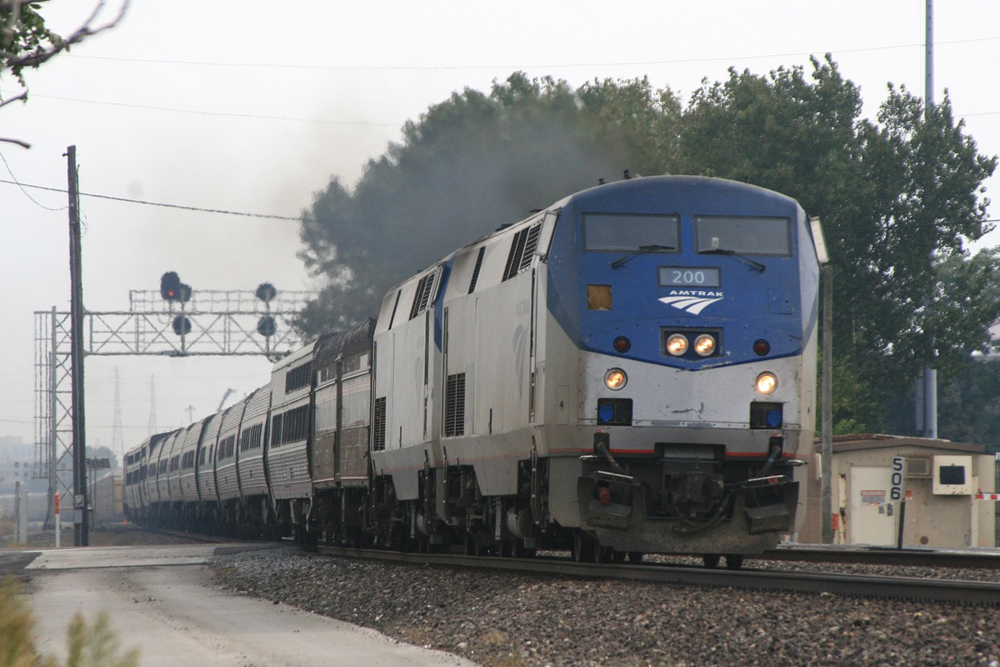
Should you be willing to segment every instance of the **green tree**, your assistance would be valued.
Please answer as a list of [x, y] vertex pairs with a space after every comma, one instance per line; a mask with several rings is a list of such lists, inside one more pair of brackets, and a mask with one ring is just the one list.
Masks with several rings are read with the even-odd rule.
[[377, 312], [381, 298], [390, 287], [460, 246], [530, 214], [531, 209], [548, 205], [566, 194], [597, 184], [600, 178], [612, 178], [630, 165], [630, 156], [618, 133], [597, 122], [565, 82], [546, 78], [532, 80], [517, 72], [503, 82], [495, 82], [489, 94], [467, 89], [432, 107], [415, 122], [405, 123], [402, 143], [392, 145], [384, 156], [367, 164], [362, 178], [352, 192], [336, 178], [314, 200], [302, 223], [301, 235], [305, 248], [299, 255], [310, 270], [329, 277], [329, 284], [301, 316], [298, 327], [309, 335], [340, 328]]
[[964, 442], [984, 445], [990, 452], [1000, 452], [1000, 360], [969, 360], [963, 370], [955, 377], [940, 388], [938, 400], [939, 413], [938, 426], [940, 437], [956, 442]]
[[889, 397], [911, 388], [921, 366], [932, 362], [947, 375], [961, 369], [969, 351], [983, 346], [987, 327], [1000, 316], [1000, 299], [983, 297], [985, 287], [996, 281], [996, 255], [969, 257], [963, 245], [988, 231], [983, 183], [996, 169], [996, 158], [982, 156], [961, 122], [954, 119], [949, 98], [927, 111], [919, 98], [891, 86], [875, 120], [863, 118], [860, 92], [829, 57], [807, 68], [778, 69], [764, 76], [731, 70], [726, 81], [703, 84], [684, 109], [670, 89], [654, 90], [647, 79], [592, 81], [574, 92], [565, 82], [514, 75], [485, 94], [465, 89], [405, 126], [403, 141], [369, 164], [353, 192], [335, 179], [302, 219], [303, 258], [313, 271], [328, 276], [331, 284], [303, 315], [299, 326], [311, 335], [374, 314], [386, 289], [459, 246], [560, 197], [628, 168], [643, 173], [685, 173], [717, 176], [758, 184], [796, 197], [808, 213], [822, 218], [834, 269], [835, 422], [838, 430], [884, 427]]
[[[938, 430], [940, 437], [954, 441], [981, 444], [996, 452], [1000, 448], [1000, 362], [978, 353], [990, 351], [986, 345], [968, 350], [976, 355], [957, 354], [951, 359], [938, 359], [934, 366], [946, 368], [938, 393]], [[1000, 251], [993, 249], [983, 251], [968, 259], [953, 257], [938, 266], [942, 289], [934, 316], [943, 320], [941, 328], [949, 327], [957, 331], [964, 329], [977, 331], [982, 321], [996, 318], [997, 304], [1000, 300]], [[905, 393], [889, 404], [888, 424], [893, 433], [915, 433], [912, 396]]]
[[585, 84], [576, 92], [585, 111], [584, 120], [595, 125], [597, 130], [606, 140], [622, 146], [630, 157], [630, 167], [640, 174], [660, 174], [672, 171], [678, 161], [681, 103], [678, 97], [669, 89], [657, 91], [653, 89], [647, 77], [621, 81], [606, 79]]
[[[966, 258], [963, 242], [980, 238], [988, 229], [982, 184], [995, 170], [996, 159], [979, 155], [975, 143], [954, 120], [949, 98], [926, 114], [922, 100], [892, 86], [875, 122], [862, 118], [859, 89], [841, 75], [831, 58], [814, 62], [810, 81], [803, 68], [779, 69], [765, 76], [731, 70], [728, 81], [702, 85], [685, 113], [681, 134], [682, 163], [685, 170], [751, 182], [798, 198], [809, 214], [822, 217], [834, 270], [834, 354], [881, 399], [913, 381], [921, 366], [933, 362], [938, 368], [955, 369], [967, 352], [983, 344], [987, 326], [1000, 314], [995, 303], [978, 302], [976, 282], [984, 279], [983, 271], [958, 272], [949, 283], [938, 265]], [[961, 304], [975, 302], [975, 308], [961, 309]]]

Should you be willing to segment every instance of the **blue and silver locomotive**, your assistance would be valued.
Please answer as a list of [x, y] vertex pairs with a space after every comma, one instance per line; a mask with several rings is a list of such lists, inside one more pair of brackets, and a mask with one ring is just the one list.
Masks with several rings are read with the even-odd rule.
[[[142, 518], [202, 516], [207, 522], [252, 517], [261, 532], [287, 531], [330, 542], [526, 554], [540, 548], [571, 548], [576, 558], [606, 560], [652, 553], [703, 554], [710, 565], [723, 555], [736, 567], [744, 555], [761, 552], [795, 529], [798, 453], [812, 445], [815, 417], [818, 263], [808, 219], [794, 199], [758, 187], [714, 178], [665, 176], [619, 181], [580, 192], [456, 251], [389, 291], [376, 319], [322, 339], [276, 367], [271, 392], [295, 372], [308, 384], [307, 429], [297, 431], [298, 455], [312, 483], [268, 489], [262, 505], [242, 514], [218, 498], [220, 483], [208, 484], [198, 512], [170, 510], [171, 503], [130, 508]], [[248, 464], [262, 458], [272, 487], [280, 477], [268, 458], [287, 455], [281, 430], [289, 424], [272, 402], [260, 452], [247, 453]], [[136, 503], [155, 498], [137, 487], [160, 488], [147, 480], [140, 448], [130, 456]], [[214, 457], [195, 453], [188, 458], [209, 470], [219, 470]], [[202, 440], [218, 437], [218, 428], [204, 428]], [[195, 452], [216, 446], [208, 441], [196, 443]]]

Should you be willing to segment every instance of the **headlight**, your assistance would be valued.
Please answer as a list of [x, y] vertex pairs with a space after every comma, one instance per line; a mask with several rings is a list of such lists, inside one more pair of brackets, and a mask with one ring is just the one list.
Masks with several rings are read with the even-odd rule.
[[684, 335], [675, 333], [668, 338], [666, 346], [668, 353], [674, 356], [680, 356], [684, 355], [688, 348], [688, 340]]
[[623, 388], [627, 383], [627, 375], [622, 369], [614, 368], [608, 371], [605, 376], [605, 383], [608, 388], [614, 391], [617, 391]]
[[778, 385], [778, 381], [775, 375], [770, 372], [764, 372], [757, 376], [756, 383], [755, 383], [757, 391], [763, 394], [770, 394], [774, 392]]
[[716, 342], [714, 337], [708, 334], [702, 334], [697, 337], [694, 344], [694, 349], [697, 354], [702, 357], [707, 357], [713, 355], [716, 349]]

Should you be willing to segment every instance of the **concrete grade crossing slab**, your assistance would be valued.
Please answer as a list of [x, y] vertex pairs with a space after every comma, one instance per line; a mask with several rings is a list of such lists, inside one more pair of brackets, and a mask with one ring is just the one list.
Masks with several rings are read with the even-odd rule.
[[216, 545], [172, 545], [170, 546], [124, 547], [82, 547], [42, 550], [36, 558], [25, 569], [30, 570], [65, 570], [95, 568], [139, 567], [159, 565], [166, 566], [207, 564], [215, 554]]

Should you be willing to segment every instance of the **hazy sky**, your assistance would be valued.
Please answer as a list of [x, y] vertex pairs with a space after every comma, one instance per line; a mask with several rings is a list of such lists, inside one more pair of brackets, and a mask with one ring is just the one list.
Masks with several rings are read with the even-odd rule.
[[[305, 0], [290, 4], [248, 1], [133, 0], [123, 23], [29, 73], [30, 102], [0, 108], [0, 135], [31, 142], [31, 150], [0, 143], [0, 179], [65, 190], [67, 145], [77, 146], [81, 192], [203, 208], [297, 216], [334, 175], [355, 184], [366, 161], [382, 154], [405, 122], [465, 86], [482, 90], [516, 70], [564, 79], [575, 87], [594, 78], [648, 76], [655, 87], [670, 86], [686, 100], [703, 79], [721, 80], [730, 66], [761, 74], [777, 67], [807, 64], [810, 54], [832, 53], [845, 76], [861, 86], [869, 115], [885, 97], [888, 81], [924, 94], [924, 0], [843, 1], [838, 3], [757, 1], [675, 2], [555, 2], [542, 0], [483, 3], [448, 1], [351, 3]], [[296, 222], [187, 211], [82, 197], [85, 306], [92, 311], [127, 310], [129, 289], [157, 289], [160, 274], [172, 269], [196, 289], [253, 289], [265, 279], [286, 290], [313, 286], [295, 254], [299, 247]], [[0, 182], [0, 343], [0, 433], [33, 442], [34, 310], [69, 310], [67, 195]], [[261, 359], [89, 357], [86, 365], [88, 445], [112, 445], [115, 369], [121, 380], [121, 419], [126, 449], [140, 442], [149, 429], [151, 377], [155, 375], [156, 425], [164, 431], [213, 412], [229, 387], [241, 396], [268, 381], [269, 363]], [[1000, 4], [993, 0], [952, 0], [937, 3], [935, 21], [935, 100], [949, 88], [955, 111], [986, 155], [1000, 154]], [[42, 6], [52, 28], [65, 33], [80, 24], [93, 5], [86, 0], [54, 0]], [[4, 98], [17, 91], [13, 80], [0, 80]], [[998, 232], [986, 245], [1000, 244]], [[988, 189], [1000, 190], [996, 176]]]

